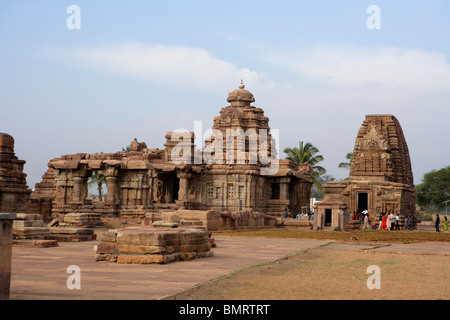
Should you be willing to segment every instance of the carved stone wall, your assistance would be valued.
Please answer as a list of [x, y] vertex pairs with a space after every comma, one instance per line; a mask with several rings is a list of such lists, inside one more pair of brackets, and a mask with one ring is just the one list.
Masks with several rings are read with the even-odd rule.
[[26, 162], [24, 160], [20, 160], [15, 156], [14, 147], [15, 140], [11, 135], [4, 133], [0, 133], [0, 212], [10, 213], [17, 212], [21, 212], [26, 208], [28, 199], [31, 192], [27, 185], [26, 179], [26, 175], [23, 171], [24, 165]]
[[359, 179], [376, 178], [385, 181], [389, 181], [411, 185], [413, 184], [413, 177], [409, 152], [405, 137], [399, 122], [393, 115], [367, 115], [358, 133], [355, 143], [351, 165], [350, 177], [354, 179]]

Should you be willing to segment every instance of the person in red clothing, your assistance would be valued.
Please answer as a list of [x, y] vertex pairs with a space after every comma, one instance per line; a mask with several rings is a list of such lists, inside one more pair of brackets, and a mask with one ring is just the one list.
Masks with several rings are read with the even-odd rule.
[[386, 216], [384, 213], [382, 216], [381, 226], [380, 229], [382, 229], [386, 230], [387, 225], [386, 224]]

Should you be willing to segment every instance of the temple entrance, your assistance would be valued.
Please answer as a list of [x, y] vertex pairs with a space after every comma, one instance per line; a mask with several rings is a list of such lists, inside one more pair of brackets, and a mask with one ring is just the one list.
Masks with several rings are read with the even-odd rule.
[[176, 174], [169, 173], [165, 173], [158, 176], [159, 182], [157, 185], [156, 202], [163, 203], [175, 203], [178, 198], [180, 184], [180, 180]]
[[280, 184], [278, 183], [272, 183], [271, 186], [271, 199], [280, 199]]
[[357, 195], [357, 211], [360, 212], [365, 211], [363, 210], [368, 210], [368, 193], [366, 192], [358, 192]]
[[171, 200], [171, 201], [169, 202], [174, 203], [178, 200], [178, 196], [180, 184], [180, 179], [175, 176], [172, 181], [172, 185]]
[[332, 209], [325, 209], [325, 217], [324, 226], [331, 226], [332, 222]]

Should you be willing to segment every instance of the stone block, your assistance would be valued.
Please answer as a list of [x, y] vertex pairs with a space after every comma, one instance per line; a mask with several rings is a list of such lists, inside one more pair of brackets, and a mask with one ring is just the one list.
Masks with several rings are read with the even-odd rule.
[[13, 240], [13, 246], [16, 247], [38, 248], [43, 248], [59, 246], [57, 240], [40, 240], [26, 239], [24, 240]]
[[117, 232], [111, 231], [103, 233], [100, 240], [103, 242], [116, 242]]
[[46, 227], [24, 227], [20, 228], [16, 228], [13, 230], [15, 239], [44, 239], [49, 233], [49, 229]]
[[160, 221], [157, 221], [152, 223], [152, 226], [158, 228], [177, 228], [179, 224], [177, 223], [172, 223]]
[[16, 216], [16, 220], [42, 220], [42, 215], [38, 214], [31, 214], [21, 213], [17, 213]]
[[15, 228], [34, 227], [44, 227], [44, 223], [43, 220], [15, 220], [13, 224], [14, 229]]
[[149, 254], [155, 254], [159, 253], [164, 254], [166, 250], [164, 246], [151, 246], [131, 245], [125, 245], [115, 244], [115, 250], [119, 253], [123, 253], [121, 252], [128, 253]]
[[[157, 228], [143, 228], [129, 228], [115, 231], [102, 239], [107, 241], [102, 241], [97, 247], [97, 256], [96, 261], [116, 261], [117, 263], [136, 264], [146, 264], [155, 263], [162, 264], [180, 260], [187, 261], [197, 257], [205, 257], [213, 255], [202, 254], [201, 256], [197, 253], [203, 253], [211, 251], [212, 244], [209, 233], [204, 230], [187, 229]], [[117, 236], [113, 236], [117, 233]], [[111, 241], [115, 239], [115, 242]]]
[[162, 255], [118, 255], [117, 258], [117, 263], [126, 264], [163, 264], [168, 262], [169, 258]]

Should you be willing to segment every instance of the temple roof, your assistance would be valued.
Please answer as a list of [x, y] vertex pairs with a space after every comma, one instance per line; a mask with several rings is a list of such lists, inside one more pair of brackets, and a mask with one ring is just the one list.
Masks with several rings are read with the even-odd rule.
[[235, 90], [229, 93], [227, 100], [227, 101], [231, 103], [235, 102], [242, 101], [248, 104], [252, 102], [255, 102], [255, 99], [252, 93], [247, 90], [245, 90], [245, 84], [244, 86], [242, 79], [238, 89]]
[[367, 179], [378, 176], [389, 181], [413, 185], [413, 177], [408, 147], [401, 127], [399, 121], [392, 115], [383, 114], [379, 115], [367, 115], [358, 133], [355, 143], [351, 165], [350, 176], [352, 178], [359, 179], [363, 178]]

